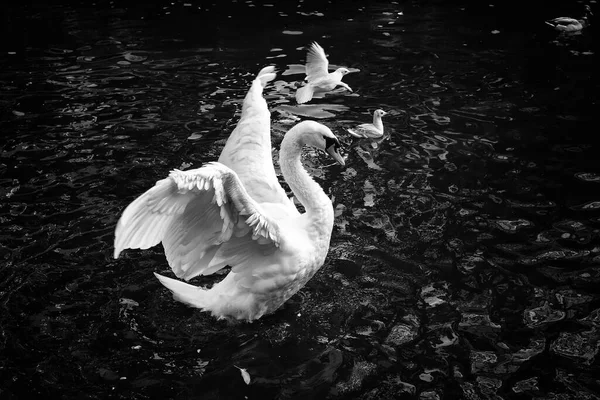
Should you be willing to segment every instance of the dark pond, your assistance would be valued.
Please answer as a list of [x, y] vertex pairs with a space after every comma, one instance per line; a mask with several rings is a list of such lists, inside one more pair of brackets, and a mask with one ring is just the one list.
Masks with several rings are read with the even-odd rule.
[[[597, 399], [600, 395], [600, 239], [600, 170], [597, 122], [599, 81], [594, 24], [579, 35], [558, 36], [542, 21], [561, 15], [580, 16], [581, 3], [529, 3], [526, 11], [516, 2], [330, 2], [180, 1], [167, 2], [66, 2], [62, 6], [10, 1], [3, 6], [0, 64], [0, 228], [0, 399], [60, 398], [65, 399], [394, 399]], [[346, 145], [347, 164], [344, 169], [315, 153], [306, 154], [311, 173], [333, 198], [337, 214], [329, 257], [317, 275], [279, 311], [254, 323], [229, 324], [174, 301], [151, 272], [170, 273], [160, 245], [147, 251], [127, 251], [118, 261], [112, 258], [114, 225], [126, 205], [174, 168], [197, 167], [216, 158], [239, 116], [241, 100], [255, 74], [267, 64], [277, 65], [279, 78], [264, 91], [272, 112], [274, 146], [297, 119], [315, 117], [332, 128]], [[356, 91], [313, 100], [308, 107], [296, 108], [292, 95], [303, 75], [292, 74], [305, 57], [304, 47], [315, 39], [326, 49], [332, 63], [361, 70], [343, 79]], [[369, 120], [377, 107], [385, 110], [386, 139], [378, 143], [352, 139], [345, 129]], [[236, 366], [246, 369], [252, 379], [248, 386]]]

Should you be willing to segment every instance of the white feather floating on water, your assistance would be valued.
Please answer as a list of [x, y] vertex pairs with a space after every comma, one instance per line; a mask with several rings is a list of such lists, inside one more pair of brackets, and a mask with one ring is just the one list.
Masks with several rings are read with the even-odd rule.
[[249, 385], [251, 381], [250, 375], [247, 371], [246, 369], [234, 365], [234, 367], [238, 368], [244, 381], [247, 385]]

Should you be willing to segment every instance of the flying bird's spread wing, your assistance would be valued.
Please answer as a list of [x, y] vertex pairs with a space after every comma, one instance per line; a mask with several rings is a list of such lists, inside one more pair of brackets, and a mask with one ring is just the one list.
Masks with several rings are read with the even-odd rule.
[[328, 73], [328, 61], [325, 53], [323, 48], [317, 43], [313, 42], [307, 54], [306, 73], [308, 82], [312, 82], [318, 79], [325, 77]]

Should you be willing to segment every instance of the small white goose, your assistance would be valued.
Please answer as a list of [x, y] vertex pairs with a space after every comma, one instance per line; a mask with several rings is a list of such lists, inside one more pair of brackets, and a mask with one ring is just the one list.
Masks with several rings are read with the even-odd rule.
[[593, 15], [590, 6], [586, 4], [585, 9], [585, 13], [580, 20], [574, 18], [568, 17], [559, 17], [549, 20], [545, 21], [546, 24], [552, 27], [556, 30], [561, 32], [570, 33], [579, 32], [584, 28], [589, 25], [588, 18]]
[[329, 73], [328, 68], [329, 62], [323, 49], [318, 43], [313, 42], [307, 53], [306, 70], [306, 77], [307, 83], [296, 91], [296, 100], [298, 104], [302, 104], [311, 100], [315, 93], [319, 93], [332, 91], [336, 86], [342, 86], [352, 93], [352, 89], [347, 84], [341, 81], [343, 76], [351, 72], [346, 68], [342, 67], [333, 72]]
[[313, 121], [300, 122], [289, 130], [282, 141], [279, 158], [282, 175], [304, 208], [306, 213], [300, 214], [277, 181], [272, 159], [270, 132], [270, 114], [262, 94], [263, 87], [276, 76], [273, 67], [266, 67], [258, 74], [244, 100], [241, 118], [228, 140], [218, 162], [209, 163], [197, 169], [183, 171], [175, 170], [131, 203], [122, 214], [115, 231], [115, 259], [126, 248], [146, 249], [162, 242], [168, 262], [176, 276], [188, 280], [199, 275], [208, 275], [228, 265], [232, 267], [228, 275], [209, 290], [156, 274], [161, 283], [172, 291], [175, 299], [221, 318], [252, 321], [274, 311], [306, 284], [322, 265], [328, 252], [334, 217], [332, 202], [301, 164], [301, 147], [308, 145], [326, 151], [343, 166], [344, 162], [338, 151], [339, 141], [328, 127]]
[[382, 117], [388, 114], [384, 111], [379, 109], [374, 112], [373, 117], [373, 123], [371, 124], [368, 123], [362, 124], [352, 129], [348, 129], [348, 132], [353, 136], [359, 138], [381, 138], [384, 133], [384, 128], [383, 124]]

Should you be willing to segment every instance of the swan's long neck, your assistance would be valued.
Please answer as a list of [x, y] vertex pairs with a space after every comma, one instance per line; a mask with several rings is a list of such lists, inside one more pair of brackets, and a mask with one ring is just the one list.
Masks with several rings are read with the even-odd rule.
[[331, 202], [320, 186], [311, 177], [301, 163], [302, 144], [301, 143], [301, 129], [296, 129], [297, 125], [285, 135], [280, 148], [279, 161], [282, 174], [293, 192], [295, 197], [304, 207], [307, 213], [311, 218], [315, 218], [326, 224], [328, 219], [333, 219], [333, 210]]
[[373, 125], [379, 130], [383, 133], [384, 131], [384, 129], [381, 117], [379, 114], [374, 114], [373, 119]]

